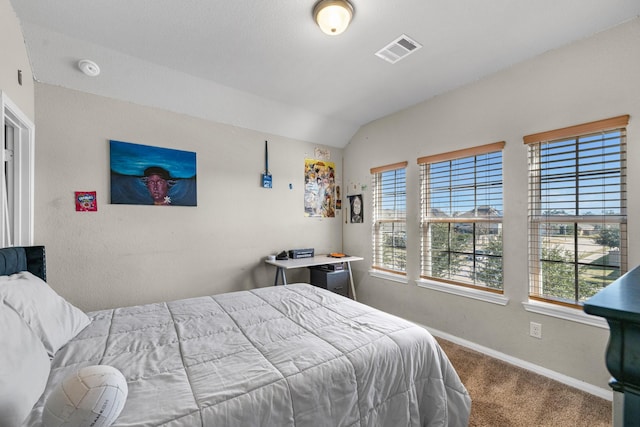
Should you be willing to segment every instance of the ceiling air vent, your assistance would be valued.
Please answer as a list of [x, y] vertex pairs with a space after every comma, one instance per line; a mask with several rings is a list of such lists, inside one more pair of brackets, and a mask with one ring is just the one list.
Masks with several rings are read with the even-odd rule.
[[374, 54], [392, 64], [393, 64], [404, 58], [423, 46], [403, 34], [398, 38]]

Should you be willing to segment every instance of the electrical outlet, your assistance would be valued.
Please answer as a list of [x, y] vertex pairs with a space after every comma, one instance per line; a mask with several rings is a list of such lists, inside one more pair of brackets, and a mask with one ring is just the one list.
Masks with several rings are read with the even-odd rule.
[[530, 322], [530, 336], [540, 339], [542, 338], [542, 325], [539, 323], [534, 322]]

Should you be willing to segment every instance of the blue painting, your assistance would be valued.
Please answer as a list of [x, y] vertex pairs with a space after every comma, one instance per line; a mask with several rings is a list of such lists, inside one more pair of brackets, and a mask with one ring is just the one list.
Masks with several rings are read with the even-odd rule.
[[168, 206], [197, 206], [196, 165], [196, 153], [192, 152], [130, 143], [110, 140], [111, 198], [111, 204], [126, 204]]

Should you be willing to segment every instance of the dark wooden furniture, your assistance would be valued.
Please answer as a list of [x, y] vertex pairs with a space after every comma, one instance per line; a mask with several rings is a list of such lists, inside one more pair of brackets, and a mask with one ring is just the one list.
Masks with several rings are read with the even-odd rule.
[[586, 301], [584, 305], [584, 311], [589, 314], [606, 318], [610, 328], [610, 336], [606, 352], [606, 366], [613, 377], [609, 384], [613, 390], [624, 393], [624, 411], [623, 420], [624, 426], [640, 426], [640, 266], [630, 271]]
[[0, 248], [0, 275], [10, 275], [24, 271], [28, 271], [37, 276], [46, 282], [46, 269], [45, 246], [30, 246], [28, 247], [14, 247]]

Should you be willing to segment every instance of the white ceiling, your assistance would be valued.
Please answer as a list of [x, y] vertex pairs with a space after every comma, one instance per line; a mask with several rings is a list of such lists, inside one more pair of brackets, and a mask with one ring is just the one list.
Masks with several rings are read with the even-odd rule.
[[[160, 108], [272, 134], [344, 148], [359, 127], [371, 121], [466, 84], [527, 59], [617, 25], [640, 15], [640, 0], [354, 0], [355, 20], [344, 34], [334, 37], [323, 34], [311, 19], [315, 0], [55, 0], [11, 0], [22, 27], [36, 80], [96, 94]], [[373, 54], [404, 33], [424, 47], [393, 65], [382, 60]], [[85, 77], [76, 66], [78, 59], [94, 59], [103, 70], [99, 77]]]

